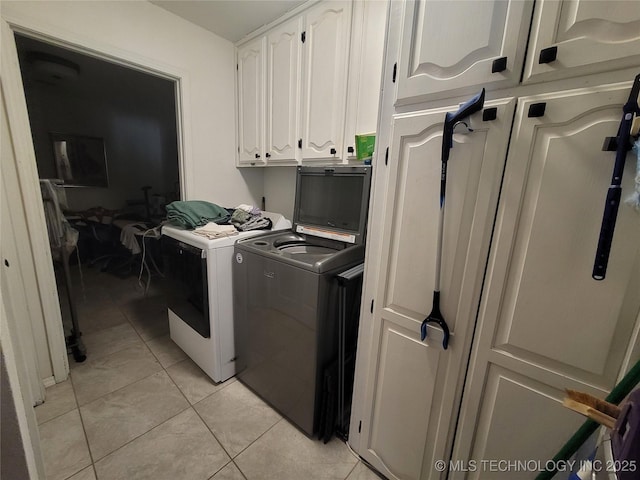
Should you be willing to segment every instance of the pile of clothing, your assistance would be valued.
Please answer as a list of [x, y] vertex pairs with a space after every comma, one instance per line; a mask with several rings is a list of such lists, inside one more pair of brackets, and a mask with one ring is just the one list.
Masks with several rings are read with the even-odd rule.
[[231, 216], [228, 210], [210, 202], [202, 201], [174, 201], [166, 206], [167, 214], [167, 220], [173, 224], [184, 228], [191, 229], [203, 226], [210, 222], [214, 222], [218, 224], [227, 224]]
[[189, 229], [193, 229], [193, 233], [212, 239], [236, 235], [238, 231], [261, 230], [268, 230], [272, 228], [272, 221], [267, 217], [262, 215], [261, 210], [254, 206], [242, 204], [234, 209], [226, 209], [215, 204], [203, 201], [176, 201], [167, 205], [167, 220], [174, 225]]
[[209, 239], [213, 239], [231, 236], [239, 234], [233, 225], [219, 225], [214, 222], [210, 222], [203, 226], [195, 228], [192, 233], [203, 236]]
[[262, 212], [257, 207], [241, 204], [234, 211], [231, 217], [231, 222], [239, 231], [262, 230], [270, 230], [272, 227], [272, 221], [267, 217], [262, 215]]
[[79, 236], [79, 232], [70, 225], [63, 213], [63, 209], [68, 207], [66, 193], [62, 185], [54, 183], [52, 180], [44, 179], [40, 180], [41, 191], [44, 207], [45, 217], [52, 255], [55, 260], [62, 259], [61, 250], [64, 249], [68, 255], [76, 248]]

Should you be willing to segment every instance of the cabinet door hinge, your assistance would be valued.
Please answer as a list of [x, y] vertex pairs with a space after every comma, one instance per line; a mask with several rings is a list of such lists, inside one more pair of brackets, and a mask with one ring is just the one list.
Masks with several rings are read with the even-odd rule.
[[305, 31], [301, 33], [301, 39], [302, 43], [305, 43], [306, 39], [306, 31]]
[[359, 422], [358, 429], [358, 433], [361, 433], [362, 422], [360, 420]]
[[393, 84], [394, 83], [396, 82], [397, 70], [397, 63], [398, 62], [394, 63], [392, 79]]
[[372, 298], [370, 308], [370, 312], [373, 313], [374, 305], [374, 301]]
[[239, 69], [239, 65], [237, 62], [236, 66], [237, 72]]
[[385, 165], [388, 165], [388, 157], [389, 153], [389, 149], [387, 146], [385, 154]]
[[298, 148], [301, 149], [302, 149], [302, 139], [299, 139], [298, 142]]

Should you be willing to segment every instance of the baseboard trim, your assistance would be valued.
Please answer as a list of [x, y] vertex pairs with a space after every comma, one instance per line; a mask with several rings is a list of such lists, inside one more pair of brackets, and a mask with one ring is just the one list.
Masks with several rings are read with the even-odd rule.
[[53, 375], [42, 380], [44, 387], [47, 388], [52, 386], [56, 384], [55, 378]]

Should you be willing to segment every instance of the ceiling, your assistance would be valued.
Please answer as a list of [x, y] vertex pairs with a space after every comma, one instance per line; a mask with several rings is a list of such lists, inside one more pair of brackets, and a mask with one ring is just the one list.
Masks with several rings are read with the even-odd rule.
[[[143, 90], [150, 87], [145, 81], [148, 74], [98, 58], [21, 35], [16, 35], [16, 43], [19, 54], [24, 83], [34, 87], [59, 89], [73, 91], [76, 95], [83, 94], [91, 95], [98, 89], [136, 88], [139, 84]], [[235, 42], [264, 25], [278, 18], [307, 0], [154, 0], [151, 2], [228, 40]]]
[[184, 19], [235, 43], [246, 35], [271, 22], [307, 0], [151, 0], [152, 3]]

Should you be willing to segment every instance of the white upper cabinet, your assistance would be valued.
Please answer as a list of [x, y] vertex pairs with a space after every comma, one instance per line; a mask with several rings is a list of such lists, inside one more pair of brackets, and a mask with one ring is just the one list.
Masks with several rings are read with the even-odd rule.
[[398, 87], [396, 105], [400, 105], [470, 93], [480, 84], [489, 90], [516, 85], [520, 79], [532, 7], [532, 1], [513, 0], [461, 1], [425, 0], [407, 2], [405, 6], [403, 32], [401, 38], [400, 56], [397, 66]]
[[238, 132], [238, 163], [246, 165], [260, 165], [264, 163], [263, 151], [264, 139], [264, 75], [265, 53], [265, 38], [260, 38], [255, 41], [243, 46], [238, 49]]
[[351, 27], [351, 2], [343, 1], [326, 1], [315, 6], [306, 13], [304, 82], [303, 95], [304, 104], [303, 109], [302, 154], [303, 160], [315, 160], [340, 159], [344, 133], [348, 56], [350, 40], [349, 35]]
[[270, 32], [267, 37], [267, 105], [266, 136], [266, 150], [265, 155], [267, 163], [296, 163], [298, 149], [297, 142], [299, 136], [300, 114], [299, 102], [300, 94], [300, 51], [302, 27], [302, 18], [295, 18]]
[[351, 50], [349, 62], [348, 87], [343, 159], [355, 159], [355, 135], [374, 133], [377, 127], [378, 108], [381, 90], [380, 88], [384, 53], [384, 37], [388, 5], [387, 1], [354, 2], [353, 10]]
[[372, 133], [376, 129], [386, 20], [388, 1], [375, 2], [321, 1], [266, 30], [256, 38], [240, 45], [237, 50], [238, 70], [238, 166], [290, 165], [318, 161], [340, 163], [355, 156], [354, 134], [359, 133]]
[[523, 82], [539, 82], [599, 72], [615, 70], [640, 64], [640, 4], [637, 0], [605, 1], [582, 0], [564, 1], [538, 0], [532, 26], [531, 37]]

